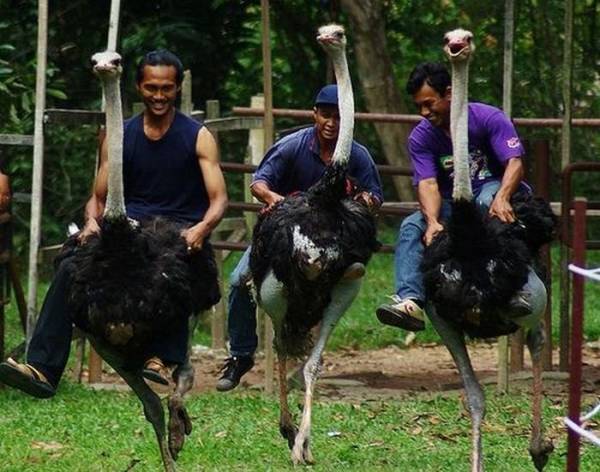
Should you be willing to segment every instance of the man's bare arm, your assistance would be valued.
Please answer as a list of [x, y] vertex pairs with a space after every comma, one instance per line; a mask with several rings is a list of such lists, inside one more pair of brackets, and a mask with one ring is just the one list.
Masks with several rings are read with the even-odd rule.
[[263, 181], [255, 181], [251, 186], [251, 191], [254, 197], [255, 197], [260, 201], [266, 204], [270, 207], [280, 201], [284, 199], [284, 197], [276, 192], [272, 191], [269, 187], [267, 183]]
[[505, 223], [511, 223], [515, 221], [515, 217], [512, 206], [509, 201], [512, 195], [517, 189], [524, 176], [524, 168], [520, 157], [510, 158], [505, 169], [500, 188], [490, 206], [489, 213], [491, 216], [495, 216]]
[[442, 201], [436, 178], [429, 178], [419, 181], [417, 189], [417, 195], [421, 211], [427, 223], [427, 227], [423, 239], [425, 245], [429, 245], [437, 234], [443, 230], [443, 227], [439, 221], [439, 217]]
[[108, 156], [107, 141], [105, 138], [101, 144], [100, 157], [100, 161], [98, 170], [92, 191], [92, 194], [85, 206], [84, 214], [85, 220], [85, 226], [78, 236], [81, 241], [85, 241], [90, 235], [100, 231], [99, 223], [102, 218], [106, 202], [108, 187]]
[[221, 221], [227, 206], [228, 200], [225, 182], [219, 163], [219, 156], [217, 144], [213, 136], [207, 128], [203, 126], [198, 134], [196, 145], [196, 152], [209, 200], [209, 206], [202, 221], [184, 231], [183, 234], [190, 250], [196, 250], [201, 248], [204, 240], [217, 225]]

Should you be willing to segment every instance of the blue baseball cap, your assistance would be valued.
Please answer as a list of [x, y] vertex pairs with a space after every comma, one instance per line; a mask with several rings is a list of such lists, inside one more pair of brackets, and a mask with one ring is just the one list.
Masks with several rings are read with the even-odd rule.
[[338, 106], [338, 88], [336, 84], [330, 84], [325, 86], [320, 90], [316, 96], [314, 104], [315, 107], [321, 105], [327, 105]]

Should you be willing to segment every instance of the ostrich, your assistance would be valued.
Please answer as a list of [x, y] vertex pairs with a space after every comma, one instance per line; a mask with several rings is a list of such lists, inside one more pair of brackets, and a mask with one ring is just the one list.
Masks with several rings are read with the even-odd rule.
[[[289, 196], [261, 215], [254, 230], [250, 264], [258, 302], [272, 318], [274, 327], [274, 344], [278, 357], [280, 408], [279, 430], [288, 443], [294, 464], [312, 463], [313, 459], [310, 449], [310, 434], [313, 391], [322, 365], [321, 355], [334, 326], [350, 305], [358, 292], [366, 263], [378, 245], [375, 235], [376, 230], [373, 216], [366, 206], [351, 199], [353, 189], [346, 179], [346, 170], [351, 148], [354, 117], [353, 95], [345, 53], [346, 38], [344, 28], [338, 25], [330, 24], [319, 29], [317, 39], [332, 60], [338, 84], [339, 98], [340, 129], [332, 160], [320, 180], [305, 192]], [[287, 400], [286, 362], [288, 358], [297, 358], [311, 352], [304, 367], [305, 399], [301, 423], [298, 430], [294, 424]], [[313, 348], [309, 330], [320, 322], [322, 326]]]
[[[542, 471], [553, 448], [551, 443], [543, 438], [541, 411], [541, 349], [545, 340], [540, 318], [545, 310], [546, 290], [530, 272], [540, 247], [551, 240], [556, 220], [548, 204], [542, 200], [518, 192], [511, 200], [517, 219], [516, 223], [506, 224], [497, 219], [481, 215], [473, 201], [469, 172], [467, 127], [468, 121], [468, 66], [474, 47], [471, 32], [459, 29], [446, 34], [444, 50], [452, 65], [452, 92], [450, 126], [454, 158], [454, 179], [452, 213], [445, 230], [424, 250], [423, 271], [428, 302], [427, 312], [435, 328], [442, 338], [457, 365], [463, 381], [472, 422], [472, 471], [477, 472], [483, 470], [481, 446], [481, 427], [485, 406], [484, 395], [473, 371], [465, 345], [464, 334], [474, 337], [492, 337], [511, 333], [522, 327], [527, 328], [527, 344], [533, 362], [533, 423], [529, 450], [536, 468]], [[511, 310], [510, 301], [528, 281], [531, 287], [531, 312]]]
[[123, 129], [119, 80], [121, 72], [121, 58], [117, 53], [106, 51], [92, 56], [93, 71], [101, 80], [106, 99], [106, 123], [109, 171], [107, 200], [100, 233], [89, 238], [86, 243], [75, 248], [70, 262], [72, 275], [67, 298], [76, 325], [84, 330], [95, 348], [132, 388], [143, 404], [145, 416], [155, 429], [165, 470], [170, 472], [175, 470], [175, 459], [183, 446], [185, 435], [191, 433], [191, 422], [184, 406], [182, 397], [193, 385], [193, 369], [189, 362], [177, 368], [173, 374], [176, 385], [175, 391], [168, 401], [170, 415], [168, 440], [163, 407], [160, 399], [145, 382], [142, 376], [143, 364], [152, 354], [148, 350], [150, 340], [165, 331], [173, 321], [187, 322], [188, 316], [214, 304], [208, 289], [210, 280], [216, 280], [216, 267], [208, 249], [190, 255], [180, 234], [182, 229], [177, 224], [158, 218], [140, 224], [126, 217], [122, 175]]

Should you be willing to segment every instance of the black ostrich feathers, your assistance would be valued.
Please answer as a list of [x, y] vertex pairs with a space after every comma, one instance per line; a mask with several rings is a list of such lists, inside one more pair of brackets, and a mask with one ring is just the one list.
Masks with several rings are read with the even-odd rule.
[[516, 192], [511, 200], [517, 221], [511, 224], [502, 223], [499, 219], [482, 215], [473, 202], [461, 201], [453, 202], [452, 216], [447, 224], [447, 229], [425, 249], [422, 267], [427, 297], [441, 315], [458, 324], [469, 336], [483, 338], [509, 334], [517, 330], [518, 326], [506, 317], [507, 305], [516, 292], [526, 283], [530, 267], [535, 265], [540, 247], [552, 241], [556, 228], [557, 220], [548, 203], [544, 200], [524, 192]]
[[75, 323], [96, 338], [103, 339], [116, 348], [131, 352], [132, 348], [141, 349], [151, 337], [167, 329], [173, 321], [208, 308], [219, 300], [216, 265], [209, 245], [202, 250], [189, 256], [185, 242], [180, 234], [183, 227], [158, 217], [140, 225], [134, 225], [126, 217], [111, 219], [104, 219], [101, 234], [90, 237], [84, 245], [75, 246], [69, 259], [71, 279], [68, 301]]
[[[285, 285], [288, 309], [275, 342], [276, 352], [291, 357], [299, 357], [307, 353], [312, 345], [310, 329], [322, 319], [323, 312], [331, 300], [331, 291], [349, 265], [358, 262], [366, 264], [379, 245], [376, 239], [376, 228], [373, 215], [366, 206], [351, 199], [347, 192], [356, 192], [347, 179], [345, 166], [333, 164], [326, 169], [322, 178], [307, 191], [288, 196], [268, 212], [261, 214], [254, 230], [250, 260], [250, 267], [259, 298], [260, 288], [269, 270], [273, 270], [275, 277]], [[294, 242], [300, 235], [306, 236], [320, 252], [319, 261], [322, 268], [316, 278], [309, 280], [305, 274], [306, 254], [296, 248]]]

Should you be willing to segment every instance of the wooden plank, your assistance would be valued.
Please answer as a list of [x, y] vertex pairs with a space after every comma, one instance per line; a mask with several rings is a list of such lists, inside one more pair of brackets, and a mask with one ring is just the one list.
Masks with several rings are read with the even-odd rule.
[[45, 109], [45, 124], [55, 124], [79, 126], [84, 125], [91, 125], [100, 126], [105, 124], [105, 116], [104, 112], [97, 110], [69, 109]]
[[260, 117], [224, 117], [226, 118], [210, 119], [204, 120], [204, 124], [212, 131], [228, 131], [241, 130], [262, 129], [263, 123], [263, 119]]
[[0, 145], [13, 146], [33, 146], [33, 135], [9, 134], [0, 134]]
[[225, 287], [223, 273], [223, 255], [221, 250], [215, 250], [215, 259], [217, 267], [219, 280], [219, 286], [222, 297], [214, 308], [211, 318], [211, 327], [212, 349], [225, 349], [225, 323], [226, 319], [225, 292]]

